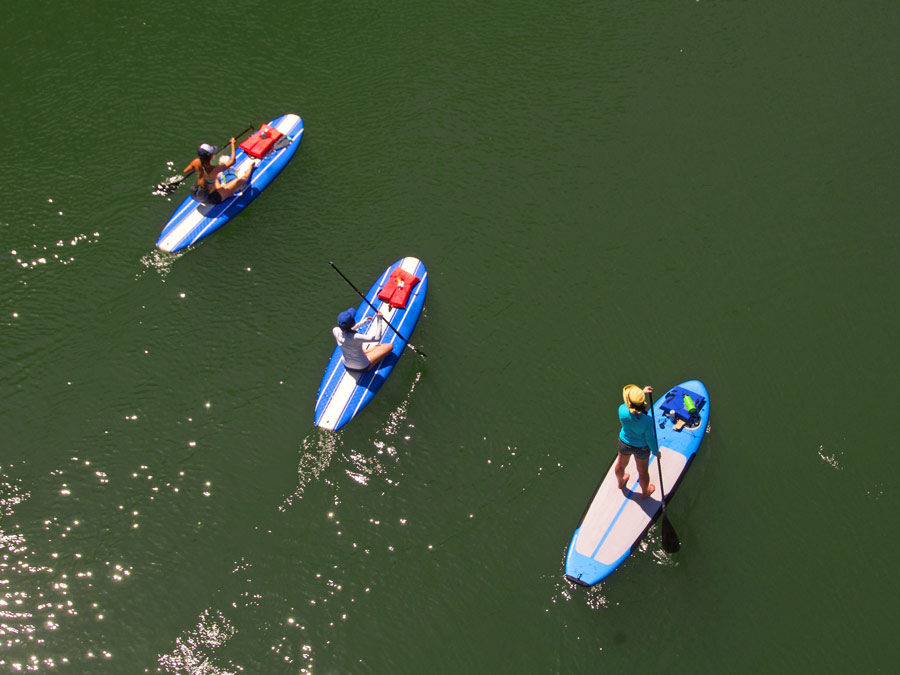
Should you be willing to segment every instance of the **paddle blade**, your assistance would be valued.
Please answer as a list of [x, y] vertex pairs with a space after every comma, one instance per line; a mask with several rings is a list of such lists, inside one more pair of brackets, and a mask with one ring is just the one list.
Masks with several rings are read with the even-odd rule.
[[183, 174], [178, 174], [167, 178], [157, 184], [155, 194], [159, 194], [168, 195], [174, 193], [184, 181], [186, 176]]
[[293, 140], [292, 138], [286, 135], [282, 135], [274, 144], [272, 148], [274, 150], [279, 150], [284, 148], [288, 146]]
[[668, 553], [676, 553], [680, 550], [681, 544], [676, 533], [667, 516], [664, 513], [662, 521], [662, 543], [664, 550]]

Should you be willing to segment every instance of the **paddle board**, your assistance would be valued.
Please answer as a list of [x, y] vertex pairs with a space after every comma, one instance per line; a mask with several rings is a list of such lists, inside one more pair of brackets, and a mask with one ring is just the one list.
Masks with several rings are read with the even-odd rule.
[[[283, 135], [260, 159], [250, 178], [249, 185], [242, 191], [216, 205], [205, 205], [188, 196], [176, 210], [165, 226], [156, 244], [159, 249], [166, 252], [176, 252], [193, 245], [224, 225], [249, 205], [271, 182], [284, 168], [296, 152], [302, 139], [304, 127], [302, 119], [294, 114], [286, 114], [268, 123], [269, 127], [275, 129]], [[233, 170], [238, 174], [253, 158], [243, 148], [237, 147]], [[257, 140], [262, 130], [257, 130], [248, 140]]]
[[[649, 465], [650, 480], [657, 488], [646, 500], [642, 499], [635, 462], [632, 456], [626, 469], [630, 477], [624, 489], [619, 489], [614, 470], [615, 460], [594, 493], [571, 540], [566, 557], [565, 572], [566, 579], [585, 586], [592, 586], [608, 576], [625, 560], [661, 512], [660, 463], [656, 456], [652, 456]], [[654, 401], [657, 437], [662, 462], [665, 497], [667, 505], [691, 463], [705, 435], [709, 420], [710, 406], [706, 387], [699, 380], [691, 380], [676, 386]], [[679, 419], [686, 419], [686, 425], [676, 432]], [[614, 448], [615, 438], [610, 440], [610, 447]], [[691, 404], [698, 409], [690, 413]], [[690, 402], [683, 398], [687, 394]]]
[[[315, 407], [314, 423], [323, 429], [338, 430], [360, 412], [373, 398], [390, 374], [403, 351], [423, 309], [427, 290], [427, 272], [423, 263], [415, 257], [405, 257], [392, 264], [379, 277], [369, 290], [365, 297], [377, 309], [382, 312], [400, 335], [387, 326], [380, 342], [393, 344], [392, 351], [371, 370], [363, 372], [349, 371], [344, 367], [340, 346], [335, 346], [321, 381]], [[397, 267], [419, 279], [410, 292], [404, 307], [395, 307], [388, 301], [379, 299]], [[355, 319], [357, 323], [376, 313], [366, 302], [361, 302], [356, 311]]]

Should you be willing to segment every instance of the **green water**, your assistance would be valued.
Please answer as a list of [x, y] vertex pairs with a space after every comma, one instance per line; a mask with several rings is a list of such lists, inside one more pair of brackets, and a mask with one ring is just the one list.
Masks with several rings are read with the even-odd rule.
[[[2, 13], [0, 264], [0, 672], [137, 673], [346, 673], [831, 672], [891, 672], [896, 582], [897, 445], [884, 407], [898, 388], [897, 132], [900, 8], [896, 2], [523, 2], [238, 4], [21, 2]], [[592, 590], [571, 587], [562, 577], [566, 547], [592, 490], [613, 459], [621, 387], [632, 382], [662, 390], [696, 377], [711, 391], [711, 429], [669, 512], [683, 551], [666, 556], [656, 529], [618, 571]], [[413, 338], [428, 360], [407, 352], [375, 401], [340, 433], [319, 432], [312, 424], [313, 401], [331, 348], [333, 317], [357, 297], [327, 264], [332, 260], [361, 287], [405, 254], [429, 266], [429, 299]], [[241, 217], [183, 256], [162, 255], [153, 244], [178, 201], [151, 194], [157, 181], [188, 163], [198, 142], [223, 143], [231, 134], [290, 111], [303, 116], [307, 133], [291, 165]]]

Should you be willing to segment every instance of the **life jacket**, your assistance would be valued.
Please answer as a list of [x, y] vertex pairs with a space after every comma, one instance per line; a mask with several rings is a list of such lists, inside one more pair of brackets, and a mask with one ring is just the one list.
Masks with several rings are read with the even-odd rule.
[[700, 411], [706, 403], [706, 399], [702, 396], [678, 386], [669, 391], [665, 396], [660, 407], [664, 413], [670, 414], [676, 419], [681, 419], [689, 423], [698, 418]]
[[220, 179], [221, 184], [225, 184], [235, 179], [236, 179], [237, 175], [233, 168], [230, 167], [225, 169], [219, 173]]
[[391, 274], [387, 282], [378, 294], [378, 298], [389, 303], [392, 307], [399, 308], [405, 308], [409, 297], [412, 290], [421, 279], [397, 266]]
[[283, 134], [276, 129], [271, 127], [267, 124], [263, 124], [260, 129], [242, 142], [239, 147], [243, 149], [247, 154], [255, 158], [262, 158], [267, 154], [275, 143]]

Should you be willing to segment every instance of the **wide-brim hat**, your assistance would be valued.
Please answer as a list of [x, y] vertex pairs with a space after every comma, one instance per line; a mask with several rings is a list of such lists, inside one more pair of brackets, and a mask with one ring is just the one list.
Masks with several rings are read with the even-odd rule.
[[627, 407], [631, 410], [636, 412], [644, 410], [646, 405], [646, 397], [644, 391], [636, 385], [630, 384], [623, 387], [623, 399]]

